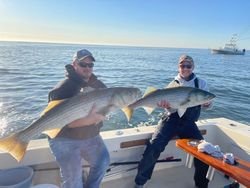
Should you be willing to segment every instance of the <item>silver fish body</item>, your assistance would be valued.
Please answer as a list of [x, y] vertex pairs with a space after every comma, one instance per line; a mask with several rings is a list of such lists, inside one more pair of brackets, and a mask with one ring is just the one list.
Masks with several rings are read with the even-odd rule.
[[153, 111], [156, 107], [158, 107], [157, 103], [161, 101], [161, 100], [165, 100], [169, 103], [171, 108], [174, 109], [178, 110], [180, 117], [184, 114], [187, 108], [203, 104], [208, 102], [212, 100], [215, 96], [215, 95], [207, 91], [202, 90], [197, 88], [189, 87], [173, 87], [175, 88], [158, 89], [146, 95], [140, 99], [133, 103], [129, 105], [125, 113], [126, 114], [128, 119], [130, 119], [132, 115], [132, 110], [137, 108], [142, 107], [149, 113]]
[[[118, 87], [116, 88], [99, 89], [86, 93], [82, 93], [63, 102], [57, 106], [56, 106], [46, 113], [39, 119], [30, 126], [30, 130], [26, 131], [31, 131], [30, 135], [32, 135], [32, 139], [40, 135], [43, 131], [52, 129], [57, 128], [61, 128], [66, 125], [77, 119], [87, 116], [94, 104], [98, 113], [105, 115], [127, 106], [135, 101], [139, 98], [140, 94], [139, 89], [135, 88], [126, 88]], [[35, 126], [35, 130], [31, 127]]]
[[57, 105], [47, 112], [25, 129], [20, 132], [13, 135], [4, 139], [0, 140], [0, 149], [8, 152], [15, 158], [19, 161], [23, 158], [28, 144], [30, 140], [36, 138], [44, 132], [48, 133], [49, 132], [59, 128], [59, 130], [66, 125], [77, 119], [87, 116], [89, 112], [92, 108], [94, 104], [98, 113], [105, 115], [109, 113], [125, 107], [134, 102], [141, 96], [139, 88], [115, 87], [117, 88], [112, 88], [100, 89], [96, 90], [86, 93], [80, 94], [71, 98], [65, 100]]

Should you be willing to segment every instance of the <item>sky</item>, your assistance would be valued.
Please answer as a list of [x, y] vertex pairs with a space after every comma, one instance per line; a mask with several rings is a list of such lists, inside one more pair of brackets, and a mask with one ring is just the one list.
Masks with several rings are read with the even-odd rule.
[[223, 46], [230, 38], [235, 33], [239, 35], [238, 46], [242, 48], [250, 49], [250, 0], [0, 0], [0, 41], [20, 41], [43, 42], [83, 44], [96, 44], [115, 45], [138, 46], [161, 47], [192, 48], [214, 48]]

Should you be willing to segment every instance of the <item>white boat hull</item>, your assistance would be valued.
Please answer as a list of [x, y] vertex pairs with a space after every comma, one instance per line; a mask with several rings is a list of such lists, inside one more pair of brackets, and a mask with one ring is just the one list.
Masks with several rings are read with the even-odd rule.
[[[230, 152], [235, 154], [243, 160], [250, 162], [250, 126], [245, 125], [237, 122], [222, 118], [215, 119], [212, 119], [200, 121], [198, 123], [200, 129], [206, 129], [207, 133], [204, 137], [207, 141], [216, 144], [218, 144], [223, 152]], [[51, 153], [48, 144], [47, 139], [40, 139], [31, 141], [24, 159], [19, 163], [14, 160], [8, 153], [0, 152], [0, 169], [11, 168], [21, 166], [30, 166], [34, 169], [35, 173], [33, 180], [34, 185], [43, 183], [60, 184], [60, 180], [59, 169], [55, 161], [54, 157]], [[139, 161], [146, 145], [140, 145], [140, 140], [149, 139], [154, 131], [155, 126], [148, 126], [144, 127], [126, 129], [102, 132], [101, 134], [110, 153], [111, 159], [111, 163], [118, 162]], [[171, 188], [186, 187], [193, 187], [193, 170], [189, 169], [184, 166], [186, 154], [175, 146], [175, 140], [172, 140], [161, 155], [159, 159], [164, 159], [168, 157], [179, 158], [183, 161], [179, 162], [172, 162], [158, 163], [156, 166], [153, 177], [148, 183], [152, 187], [167, 187]], [[137, 165], [133, 164], [129, 165], [110, 166], [110, 170], [106, 174], [101, 187], [104, 188], [114, 188], [119, 186], [119, 188], [129, 188], [133, 186], [133, 183], [136, 172]], [[214, 179], [211, 183], [211, 187], [222, 186], [231, 182], [218, 172]], [[85, 171], [88, 171], [87, 163], [83, 162], [83, 167]], [[178, 176], [174, 174], [178, 172]]]
[[244, 55], [245, 53], [245, 51], [241, 50], [234, 51], [230, 50], [217, 49], [213, 49], [211, 50], [213, 54], [218, 54], [233, 55]]

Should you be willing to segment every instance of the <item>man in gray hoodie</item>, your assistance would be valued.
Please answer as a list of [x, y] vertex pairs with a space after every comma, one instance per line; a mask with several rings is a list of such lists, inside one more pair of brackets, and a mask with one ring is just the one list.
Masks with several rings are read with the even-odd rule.
[[[197, 106], [188, 108], [183, 116], [179, 117], [178, 113], [174, 110], [170, 108], [168, 101], [162, 100], [164, 101], [159, 101], [158, 106], [166, 109], [166, 112], [162, 119], [159, 123], [157, 129], [153, 135], [144, 152], [143, 157], [138, 166], [138, 172], [135, 179], [135, 188], [142, 188], [145, 183], [151, 178], [155, 164], [160, 155], [164, 150], [169, 141], [175, 136], [179, 136], [181, 138], [189, 138], [202, 140], [203, 138], [195, 122], [199, 119], [201, 107], [206, 108], [211, 107], [211, 103], [206, 103], [201, 106]], [[178, 68], [179, 72], [175, 78], [167, 87], [174, 87], [183, 86], [194, 87], [209, 91], [208, 89], [206, 81], [200, 78], [197, 78], [193, 72], [194, 68], [194, 62], [191, 56], [186, 55], [182, 55], [179, 60]], [[209, 180], [206, 177], [208, 167], [209, 166], [195, 158], [194, 161], [195, 168], [195, 172], [194, 176], [195, 186], [199, 188], [207, 188]]]

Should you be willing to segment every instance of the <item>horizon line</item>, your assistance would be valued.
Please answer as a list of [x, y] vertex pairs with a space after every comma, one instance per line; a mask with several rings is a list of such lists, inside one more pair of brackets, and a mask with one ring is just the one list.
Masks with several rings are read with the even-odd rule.
[[138, 45], [120, 44], [106, 44], [88, 43], [80, 43], [68, 42], [64, 42], [56, 41], [58, 42], [48, 41], [35, 41], [17, 40], [4, 40], [0, 39], [0, 42], [8, 42], [25, 43], [35, 43], [50, 44], [54, 44], [71, 45], [78, 45], [101, 46], [109, 46], [124, 47], [147, 48], [166, 48], [183, 49], [211, 49], [209, 48], [204, 48], [186, 47], [176, 47], [158, 46], [149, 46], [151, 45], [146, 46]]

